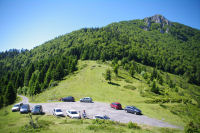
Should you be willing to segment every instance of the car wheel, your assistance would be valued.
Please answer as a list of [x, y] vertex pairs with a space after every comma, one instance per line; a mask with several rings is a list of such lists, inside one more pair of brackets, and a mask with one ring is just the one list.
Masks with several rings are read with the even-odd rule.
[[129, 111], [125, 110], [126, 113], [129, 113], [127, 112]]
[[137, 112], [134, 112], [135, 115], [137, 115]]

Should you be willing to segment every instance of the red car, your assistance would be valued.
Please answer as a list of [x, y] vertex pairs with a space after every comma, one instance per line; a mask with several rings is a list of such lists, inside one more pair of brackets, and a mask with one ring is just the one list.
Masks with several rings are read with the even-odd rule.
[[111, 108], [117, 109], [120, 110], [122, 109], [122, 107], [120, 103], [114, 102], [116, 103], [112, 103], [110, 104]]

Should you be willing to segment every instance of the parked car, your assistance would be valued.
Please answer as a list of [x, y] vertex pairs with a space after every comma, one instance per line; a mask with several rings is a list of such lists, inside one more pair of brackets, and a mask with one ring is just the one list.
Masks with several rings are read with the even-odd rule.
[[61, 101], [68, 102], [75, 102], [75, 101], [74, 97], [70, 96], [64, 98], [62, 98]]
[[24, 104], [20, 107], [20, 111], [21, 115], [23, 113], [29, 113], [30, 112], [30, 108], [29, 104]]
[[118, 109], [116, 110], [121, 110], [122, 108], [121, 104], [117, 102], [113, 103], [110, 104], [111, 108]]
[[39, 114], [43, 114], [43, 110], [42, 105], [35, 105], [32, 110], [31, 113], [34, 115]]
[[63, 111], [59, 108], [54, 108], [53, 111], [53, 115], [58, 116], [64, 116]]
[[132, 113], [140, 115], [138, 114], [142, 114], [141, 110], [140, 110], [134, 106], [126, 106], [124, 110], [128, 113]]
[[65, 112], [67, 113], [67, 117], [68, 116], [71, 118], [80, 119], [81, 117], [78, 111], [74, 110], [69, 110]]
[[93, 119], [99, 119], [110, 120], [110, 118], [108, 116], [104, 115], [97, 115], [93, 116]]
[[87, 102], [92, 103], [92, 98], [90, 97], [85, 97], [81, 99], [80, 98], [80, 102]]
[[20, 111], [20, 107], [24, 104], [22, 103], [18, 103], [20, 104], [15, 104], [12, 108], [12, 112], [19, 111]]

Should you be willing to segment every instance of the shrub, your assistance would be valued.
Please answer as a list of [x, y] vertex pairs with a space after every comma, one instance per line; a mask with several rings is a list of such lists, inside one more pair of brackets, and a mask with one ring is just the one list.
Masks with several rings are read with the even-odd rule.
[[40, 132], [41, 129], [48, 129], [49, 126], [55, 123], [51, 122], [53, 121], [41, 120], [37, 120], [40, 118], [38, 117], [37, 116], [34, 122], [31, 115], [29, 115], [30, 117], [30, 119], [28, 123], [23, 126], [19, 129], [19, 132], [27, 133], [31, 132], [29, 133], [36, 132]]
[[185, 133], [199, 133], [200, 131], [200, 126], [198, 124], [191, 121], [185, 126], [184, 131], [185, 129]]
[[58, 85], [58, 81], [51, 81], [49, 85], [49, 89], [50, 88], [54, 87]]
[[138, 123], [135, 123], [129, 122], [127, 126], [129, 127], [127, 128], [134, 129], [141, 129], [141, 127], [136, 124]]
[[150, 100], [146, 100], [145, 103], [170, 103], [168, 102], [173, 103], [181, 103], [182, 102], [186, 104], [187, 103], [191, 103], [193, 102], [189, 99], [183, 98], [185, 99], [179, 98], [154, 98]]
[[134, 90], [136, 89], [136, 87], [132, 85], [125, 85], [124, 88]]

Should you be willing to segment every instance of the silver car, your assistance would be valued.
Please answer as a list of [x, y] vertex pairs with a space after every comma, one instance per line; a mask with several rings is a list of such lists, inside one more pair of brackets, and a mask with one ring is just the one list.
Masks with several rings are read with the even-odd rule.
[[80, 102], [85, 102], [92, 103], [93, 102], [91, 97], [85, 97], [81, 99], [80, 98]]
[[24, 104], [22, 103], [18, 103], [20, 104], [15, 104], [12, 108], [12, 112], [19, 111], [21, 106]]

